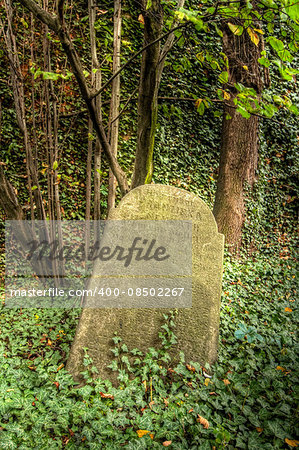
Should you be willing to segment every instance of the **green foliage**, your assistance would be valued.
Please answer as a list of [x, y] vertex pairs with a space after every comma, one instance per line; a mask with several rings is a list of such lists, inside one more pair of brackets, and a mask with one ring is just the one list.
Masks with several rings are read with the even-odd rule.
[[[111, 369], [118, 371], [119, 387], [113, 387], [109, 381], [93, 378], [96, 371], [86, 349], [84, 363], [85, 386], [77, 387], [70, 376], [61, 365], [65, 361], [78, 317], [78, 311], [1, 309], [0, 324], [2, 334], [0, 360], [2, 370], [0, 376], [1, 448], [63, 448], [65, 444], [69, 448], [161, 448], [163, 441], [172, 441], [172, 449], [209, 448], [284, 448], [285, 439], [295, 439], [296, 432], [296, 345], [294, 332], [296, 328], [295, 283], [295, 261], [263, 258], [232, 261], [227, 254], [225, 267], [221, 317], [219, 358], [210, 379], [206, 377], [209, 370], [196, 363], [186, 364], [182, 354], [177, 362], [170, 363], [169, 353], [175, 344], [175, 311], [167, 314], [160, 333], [161, 347], [156, 349], [150, 348], [146, 355], [136, 349], [128, 349], [118, 336], [114, 337]], [[238, 330], [244, 329], [256, 339], [235, 338]], [[208, 429], [197, 420], [200, 416], [210, 423]], [[138, 438], [137, 430], [148, 430], [149, 434]]]
[[[255, 46], [261, 46], [260, 42], [261, 38], [268, 44], [266, 48], [270, 54], [268, 58], [265, 50], [261, 51], [262, 56], [258, 60], [261, 65], [267, 67], [276, 65], [282, 78], [291, 82], [298, 73], [295, 64], [291, 65], [298, 50], [298, 5], [294, 2], [266, 1], [258, 4], [258, 8], [249, 2], [243, 4], [238, 2], [223, 2], [215, 7], [214, 2], [210, 0], [202, 1], [201, 9], [196, 9], [190, 4], [189, 9], [181, 8], [176, 13], [178, 19], [183, 22], [188, 21], [193, 24], [196, 31], [207, 35], [212, 34], [215, 40], [215, 31], [221, 38], [222, 34], [219, 28], [222, 22], [226, 21], [231, 33], [236, 36], [241, 36], [245, 30]], [[278, 110], [272, 97], [260, 99], [255, 90], [251, 89], [250, 95], [244, 100], [244, 95], [239, 93], [233, 98], [238, 111], [243, 117], [248, 118], [253, 114], [257, 114], [267, 117], [272, 117]], [[225, 69], [225, 62], [222, 55], [217, 54], [217, 49], [213, 50], [214, 59], [209, 61], [207, 49], [205, 47], [200, 54], [200, 61], [206, 65], [209, 69], [218, 73], [218, 80], [220, 84], [229, 84], [229, 78], [228, 73]], [[281, 105], [298, 116], [298, 110], [289, 98]], [[243, 70], [249, 70], [245, 64]], [[198, 110], [203, 115], [203, 109]], [[227, 99], [230, 95], [228, 89]], [[234, 87], [239, 90], [236, 84]]]
[[[258, 113], [270, 118], [274, 113], [279, 124], [264, 120], [261, 126], [258, 180], [253, 190], [247, 192], [247, 213], [243, 239], [243, 253], [237, 262], [226, 254], [222, 297], [219, 358], [209, 379], [210, 368], [194, 363], [187, 367], [183, 358], [173, 363], [169, 363], [169, 354], [175, 342], [175, 316], [168, 314], [160, 335], [162, 348], [151, 349], [144, 355], [137, 349], [130, 349], [115, 335], [111, 356], [111, 369], [118, 372], [120, 387], [115, 389], [107, 380], [94, 380], [96, 372], [86, 350], [84, 365], [85, 386], [78, 387], [64, 368], [80, 311], [0, 309], [0, 448], [74, 448], [116, 449], [161, 448], [164, 441], [172, 441], [170, 448], [203, 449], [222, 448], [277, 449], [288, 448], [285, 439], [295, 439], [299, 432], [296, 428], [298, 388], [296, 372], [298, 356], [295, 335], [298, 318], [296, 305], [295, 221], [298, 192], [297, 124], [292, 114], [296, 114], [295, 61], [291, 59], [297, 47], [292, 33], [287, 35], [290, 20], [298, 20], [298, 10], [292, 0], [281, 2], [263, 0], [266, 49], [258, 62], [271, 70], [272, 87], [264, 92], [264, 104]], [[168, 56], [159, 96], [177, 98], [160, 100], [154, 164], [154, 182], [173, 185], [195, 192], [212, 207], [216, 185], [222, 112], [212, 100], [226, 100], [227, 93], [221, 84], [226, 81], [227, 65], [225, 55], [221, 54], [221, 30], [215, 21], [207, 29], [200, 14], [214, 14], [215, 2], [202, 1], [202, 9], [183, 16], [193, 22], [199, 35], [188, 29], [177, 35], [179, 46]], [[44, 72], [36, 67], [29, 73], [34, 75], [38, 91], [46, 80], [67, 83], [68, 88], [58, 134], [62, 157], [51, 168], [38, 161], [42, 189], [45, 193], [48, 170], [58, 170], [63, 218], [84, 219], [85, 200], [86, 152], [89, 137], [85, 113], [79, 113], [83, 108], [70, 72]], [[16, 118], [8, 83], [1, 83], [2, 113], [1, 159], [24, 207], [29, 212], [23, 139], [16, 125]], [[136, 138], [136, 102], [132, 101], [120, 124], [119, 161], [129, 175], [132, 171]], [[96, 24], [97, 38], [104, 56], [101, 61], [103, 82], [111, 75], [112, 9], [102, 10]], [[122, 61], [141, 47], [142, 27], [133, 13], [133, 4], [124, 5]], [[78, 2], [78, 17], [73, 21], [74, 43], [80, 54], [88, 54], [88, 42], [80, 37], [88, 34], [83, 2]], [[139, 60], [122, 74], [122, 106], [136, 86]], [[254, 91], [238, 83], [238, 110], [245, 116], [253, 112]], [[103, 182], [101, 188], [102, 213], [104, 217], [107, 198], [108, 165], [103, 159], [101, 171]], [[220, 4], [220, 13], [235, 17], [240, 13], [231, 1], [231, 7]], [[43, 133], [38, 121], [37, 136], [42, 156]], [[28, 21], [20, 19], [25, 44]], [[7, 64], [1, 66], [1, 79], [7, 79]], [[197, 421], [199, 415], [209, 421], [209, 429]], [[109, 104], [109, 89], [103, 93], [103, 102]], [[139, 439], [137, 430], [150, 431]], [[232, 28], [232, 34], [238, 36], [242, 29]], [[171, 27], [172, 19], [166, 18], [165, 27]], [[89, 56], [84, 56], [84, 63], [89, 67]], [[1, 251], [0, 263], [3, 268], [4, 258]], [[30, 94], [26, 100], [30, 112]], [[254, 29], [251, 22], [243, 27]], [[109, 109], [104, 107], [104, 120]], [[25, 81], [30, 87], [31, 77]]]

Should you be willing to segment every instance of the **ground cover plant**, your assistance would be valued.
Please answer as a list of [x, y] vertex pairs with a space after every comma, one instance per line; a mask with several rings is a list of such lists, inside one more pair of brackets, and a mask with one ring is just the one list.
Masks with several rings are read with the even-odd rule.
[[[285, 13], [274, 20], [270, 10], [263, 34], [260, 25], [250, 37], [252, 43], [263, 36], [266, 54], [262, 66], [269, 70], [271, 82], [262, 92], [267, 104], [273, 98], [274, 103], [264, 118], [260, 117], [258, 139], [258, 162], [255, 184], [245, 187], [246, 205], [241, 249], [237, 257], [225, 252], [218, 361], [212, 369], [183, 359], [170, 361], [168, 354], [176, 344], [175, 311], [168, 313], [161, 331], [161, 348], [150, 349], [145, 356], [115, 336], [111, 348], [111, 367], [119, 376], [119, 387], [112, 386], [109, 381], [98, 379], [87, 349], [85, 357], [85, 385], [77, 385], [65, 368], [80, 313], [80, 309], [5, 309], [4, 287], [4, 209], [0, 213], [0, 449], [118, 449], [168, 448], [173, 449], [289, 449], [299, 447], [298, 416], [298, 344], [296, 338], [298, 323], [296, 256], [297, 198], [298, 189], [297, 124], [293, 105], [297, 99], [295, 71], [291, 68], [296, 67], [295, 44], [291, 42]], [[50, 188], [59, 190], [61, 220], [83, 220], [94, 215], [86, 208], [89, 200], [100, 203], [101, 218], [106, 218], [109, 194], [109, 165], [103, 156], [100, 168], [87, 157], [95, 151], [97, 139], [88, 121], [82, 98], [52, 35], [18, 3], [10, 19], [19, 51], [11, 54], [20, 58], [26, 115], [31, 145], [37, 157], [38, 180], [48, 215], [50, 210]], [[222, 51], [220, 23], [195, 35], [189, 26], [182, 28], [185, 41], [176, 34], [176, 44], [167, 57], [158, 97], [158, 110], [153, 157], [153, 182], [171, 185], [193, 192], [213, 208], [220, 164], [222, 110], [228, 95], [222, 73], [212, 56]], [[37, 213], [33, 199], [37, 185], [29, 186], [28, 161], [22, 133], [19, 129], [11, 78], [14, 72], [2, 39], [0, 53], [5, 62], [0, 66], [1, 154], [0, 163], [17, 196], [25, 219]], [[119, 124], [118, 159], [128, 178], [132, 176], [137, 142], [137, 91], [141, 58], [140, 54], [135, 63], [121, 74], [121, 119]], [[129, 0], [123, 3], [122, 63], [139, 50], [143, 39], [144, 19], [135, 9], [140, 3]], [[113, 6], [110, 1], [99, 9], [95, 26], [98, 45], [103, 57], [101, 61], [103, 82], [112, 74]], [[65, 12], [72, 23], [74, 42], [88, 70], [92, 72], [89, 45], [89, 19], [86, 15], [86, 2], [76, 1], [76, 15], [73, 8]], [[109, 124], [111, 90], [102, 92], [103, 122]], [[47, 138], [55, 136], [59, 159], [55, 160], [44, 150], [52, 145]], [[290, 0], [279, 2], [262, 0], [264, 5], [277, 12], [276, 4], [290, 6]], [[0, 16], [6, 30], [5, 5], [13, 4], [7, 0], [0, 3]], [[55, 109], [60, 117], [56, 135], [47, 131], [51, 125], [56, 126]], [[47, 96], [52, 84], [60, 92], [58, 105], [56, 95]], [[176, 5], [172, 2], [163, 2], [167, 15]], [[231, 37], [243, 37], [231, 22]], [[95, 201], [95, 177], [102, 179]], [[251, 73], [251, 67], [243, 60], [242, 73]], [[43, 66], [51, 55], [53, 68]], [[87, 175], [92, 169], [95, 175], [88, 182]], [[185, 8], [192, 8], [192, 2], [185, 1]], [[294, 22], [299, 18], [293, 8]], [[116, 204], [121, 199], [117, 189]], [[246, 2], [249, 9], [254, 2]]]
[[[298, 391], [296, 367], [299, 354], [295, 339], [297, 310], [294, 302], [296, 293], [295, 276], [295, 261], [292, 252], [287, 260], [265, 255], [238, 261], [226, 257], [221, 313], [219, 358], [210, 379], [208, 367], [204, 368], [195, 363], [186, 364], [182, 354], [180, 361], [170, 363], [168, 351], [175, 343], [175, 311], [166, 316], [161, 332], [162, 349], [152, 349], [144, 356], [136, 349], [129, 349], [116, 335], [111, 354], [111, 369], [119, 371], [119, 388], [113, 387], [109, 381], [94, 378], [94, 369], [87, 353], [85, 359], [85, 385], [78, 388], [64, 366], [77, 322], [79, 310], [70, 311], [45, 309], [33, 310], [2, 309], [0, 316], [1, 338], [0, 362], [1, 366], [0, 385], [1, 440], [0, 448], [126, 448], [131, 449], [152, 448], [197, 449], [227, 448], [272, 449], [290, 448], [298, 445], [296, 423], [298, 419]], [[129, 381], [130, 373], [135, 377]]]

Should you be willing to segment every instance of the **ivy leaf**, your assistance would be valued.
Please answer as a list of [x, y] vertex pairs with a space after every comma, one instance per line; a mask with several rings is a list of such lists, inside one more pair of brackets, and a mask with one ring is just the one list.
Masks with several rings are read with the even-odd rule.
[[204, 114], [205, 106], [203, 102], [203, 99], [199, 98], [200, 99], [197, 99], [195, 103], [197, 110], [197, 112], [201, 115], [203, 115]]
[[293, 58], [291, 54], [288, 50], [284, 49], [284, 50], [278, 52], [278, 54], [281, 60], [286, 61], [292, 62]]
[[284, 45], [282, 41], [272, 36], [267, 39], [269, 44], [270, 44], [272, 48], [278, 52], [284, 50]]
[[55, 73], [49, 72], [42, 72], [43, 79], [46, 80], [51, 80], [55, 81], [58, 80], [59, 76], [60, 75]]
[[228, 23], [228, 26], [234, 35], [241, 36], [243, 32], [244, 29], [243, 28], [241, 25], [237, 25], [230, 23]]
[[272, 433], [277, 437], [284, 440], [286, 432], [285, 434], [285, 432], [278, 421], [273, 421], [275, 422], [268, 422], [268, 427], [271, 432]]
[[228, 72], [226, 71], [224, 72], [222, 72], [219, 76], [219, 81], [224, 84], [225, 83], [229, 82], [228, 81]]
[[243, 339], [245, 335], [245, 334], [242, 330], [238, 329], [239, 330], [236, 330], [234, 334], [237, 339]]
[[288, 0], [284, 3], [287, 3], [287, 6], [285, 6], [285, 10], [286, 12], [290, 17], [295, 22], [299, 20], [299, 11], [297, 2], [295, 2], [292, 0]]
[[247, 119], [250, 118], [251, 114], [243, 107], [240, 105], [238, 105], [237, 109], [237, 113], [238, 111], [243, 117]]
[[264, 57], [262, 57], [258, 59], [259, 64], [264, 65], [262, 66], [268, 67], [270, 66], [270, 62], [268, 58]]

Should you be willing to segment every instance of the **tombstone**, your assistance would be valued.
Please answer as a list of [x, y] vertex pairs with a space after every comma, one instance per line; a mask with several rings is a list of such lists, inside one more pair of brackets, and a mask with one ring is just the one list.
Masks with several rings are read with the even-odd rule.
[[[217, 357], [222, 271], [224, 240], [224, 236], [218, 233], [217, 227], [213, 214], [205, 203], [194, 194], [171, 186], [150, 184], [138, 187], [128, 193], [110, 214], [108, 219], [115, 220], [134, 220], [141, 221], [148, 220], [191, 221], [192, 239], [192, 307], [178, 309], [175, 332], [178, 342], [175, 348], [174, 356], [178, 356], [180, 352], [184, 352], [186, 362], [195, 361], [203, 364], [208, 363], [212, 365]], [[83, 348], [88, 348], [88, 353], [92, 358], [102, 378], [111, 380], [115, 383], [115, 374], [107, 367], [113, 359], [112, 353], [114, 332], [121, 337], [129, 349], [138, 348], [143, 351], [159, 345], [158, 334], [164, 321], [163, 316], [170, 308], [166, 309], [160, 308], [84, 308], [78, 326], [67, 364], [67, 369], [73, 374], [76, 379], [80, 380], [80, 372], [84, 370], [83, 363]], [[96, 263], [93, 278], [98, 273]]]

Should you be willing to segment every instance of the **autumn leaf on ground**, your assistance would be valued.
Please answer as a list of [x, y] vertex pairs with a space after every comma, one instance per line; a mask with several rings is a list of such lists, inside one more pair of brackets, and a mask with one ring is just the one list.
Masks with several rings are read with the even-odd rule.
[[136, 432], [139, 438], [141, 438], [146, 435], [149, 434], [150, 438], [152, 439], [154, 438], [154, 434], [150, 433], [150, 431], [146, 430], [137, 430]]
[[114, 396], [110, 394], [106, 394], [102, 392], [100, 392], [100, 396], [103, 398], [107, 398], [113, 400], [114, 400]]
[[208, 421], [206, 421], [208, 420], [202, 417], [203, 416], [198, 415], [197, 422], [198, 422], [206, 429], [210, 428], [208, 427], [210, 426]]
[[187, 364], [186, 363], [186, 367], [189, 371], [194, 372], [195, 372], [196, 369], [192, 366]]
[[283, 367], [279, 366], [278, 367], [277, 365], [276, 370], [279, 370], [283, 372], [285, 376], [286, 375], [287, 375], [291, 372], [289, 371]]
[[285, 442], [291, 447], [297, 447], [299, 445], [299, 441], [295, 440], [290, 440], [292, 439], [285, 438]]

